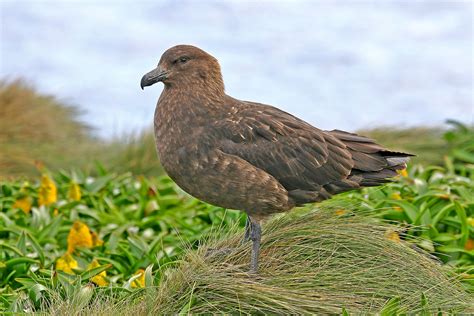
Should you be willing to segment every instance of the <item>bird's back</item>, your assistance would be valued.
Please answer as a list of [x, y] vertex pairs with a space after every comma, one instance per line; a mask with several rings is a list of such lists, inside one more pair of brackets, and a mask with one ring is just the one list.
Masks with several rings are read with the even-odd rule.
[[271, 175], [280, 182], [296, 205], [324, 200], [335, 194], [367, 186], [374, 186], [389, 182], [391, 178], [397, 175], [397, 170], [404, 169], [411, 155], [403, 153], [390, 151], [377, 144], [371, 139], [351, 133], [337, 130], [331, 131], [323, 131], [290, 114], [268, 105], [240, 101], [233, 99], [234, 111], [224, 120], [211, 127], [214, 135], [220, 135], [220, 140], [214, 144], [226, 153], [237, 156]]

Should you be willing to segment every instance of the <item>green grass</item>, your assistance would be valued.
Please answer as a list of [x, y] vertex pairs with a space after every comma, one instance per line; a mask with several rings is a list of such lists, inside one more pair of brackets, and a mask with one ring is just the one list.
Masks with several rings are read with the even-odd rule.
[[[43, 302], [41, 308], [49, 314], [62, 315], [78, 314], [87, 315], [101, 315], [200, 314], [204, 313], [221, 314], [235, 313], [250, 314], [338, 314], [344, 310], [351, 314], [379, 314], [390, 315], [404, 313], [431, 314], [441, 311], [447, 313], [474, 313], [473, 295], [467, 292], [450, 271], [418, 250], [414, 249], [411, 243], [395, 241], [387, 238], [387, 232], [394, 228], [390, 225], [374, 223], [373, 219], [348, 213], [338, 216], [330, 208], [279, 217], [267, 224], [264, 230], [259, 276], [248, 274], [250, 244], [241, 244], [242, 230], [233, 229], [217, 238], [215, 234], [196, 251], [188, 247], [180, 263], [175, 266], [162, 267], [155, 272], [163, 275], [157, 287], [149, 266], [146, 289], [132, 293], [124, 289], [118, 292], [105, 288], [91, 288], [87, 285], [78, 286], [62, 297], [58, 295], [59, 291], [53, 291], [49, 300]], [[227, 253], [218, 253], [217, 249], [232, 249]]]
[[156, 150], [154, 135], [151, 130], [145, 130], [136, 134], [120, 136], [107, 143], [107, 153], [102, 153], [102, 161], [107, 161], [107, 168], [117, 172], [130, 172], [136, 175], [155, 176], [165, 174], [159, 162]]

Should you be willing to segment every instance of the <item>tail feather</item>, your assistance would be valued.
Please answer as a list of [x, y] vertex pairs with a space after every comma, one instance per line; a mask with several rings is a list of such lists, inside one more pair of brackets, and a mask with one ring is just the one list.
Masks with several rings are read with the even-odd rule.
[[414, 155], [401, 152], [389, 151], [371, 139], [366, 137], [338, 130], [334, 130], [329, 132], [343, 142], [349, 150], [353, 158], [354, 165], [350, 175], [348, 176], [348, 180], [357, 183], [360, 187], [369, 186], [377, 186], [391, 181], [391, 179], [397, 175], [397, 170], [401, 170], [405, 169], [410, 158]]
[[383, 168], [387, 167], [387, 160], [382, 156], [378, 153], [374, 153], [370, 154], [352, 150], [350, 150], [351, 155], [354, 162], [354, 168], [358, 170], [370, 172], [378, 171], [383, 169]]
[[316, 189], [309, 190], [299, 189], [290, 190], [288, 193], [297, 206], [308, 203], [321, 201], [327, 199], [336, 194], [363, 187], [378, 186], [390, 182], [397, 175], [397, 171], [406, 168], [406, 164], [413, 155], [401, 152], [389, 151], [371, 139], [366, 137], [338, 130], [334, 130], [328, 132], [344, 144], [352, 157], [352, 161], [353, 165], [350, 174], [345, 178], [339, 180], [335, 179], [324, 185]]
[[398, 169], [405, 169], [406, 167], [406, 165], [410, 159], [410, 157], [387, 157], [386, 160], [388, 164], [389, 167], [396, 167], [398, 171]]

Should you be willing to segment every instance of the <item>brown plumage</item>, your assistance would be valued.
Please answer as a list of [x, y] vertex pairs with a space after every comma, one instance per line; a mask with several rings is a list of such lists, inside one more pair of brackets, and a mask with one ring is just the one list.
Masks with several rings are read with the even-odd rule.
[[387, 182], [397, 174], [396, 170], [405, 169], [410, 154], [389, 151], [368, 138], [339, 130], [323, 131], [290, 114], [268, 105], [238, 100], [226, 95], [219, 64], [215, 58], [198, 48], [186, 44], [169, 48], [162, 56], [157, 68], [142, 77], [141, 88], [162, 81], [165, 86], [157, 104], [154, 121], [157, 151], [164, 169], [175, 182], [188, 193], [208, 203], [223, 207], [245, 211], [249, 217], [245, 238], [253, 240], [251, 270], [256, 272], [260, 240], [260, 221], [273, 213], [288, 211], [298, 205], [325, 200], [338, 193], [367, 186], [376, 186]]

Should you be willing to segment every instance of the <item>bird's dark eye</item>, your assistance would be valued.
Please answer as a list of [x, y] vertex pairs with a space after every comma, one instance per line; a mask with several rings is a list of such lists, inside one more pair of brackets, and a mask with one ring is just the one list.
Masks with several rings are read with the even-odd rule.
[[173, 64], [177, 64], [178, 62], [183, 64], [187, 62], [190, 58], [188, 57], [181, 57], [173, 61]]

